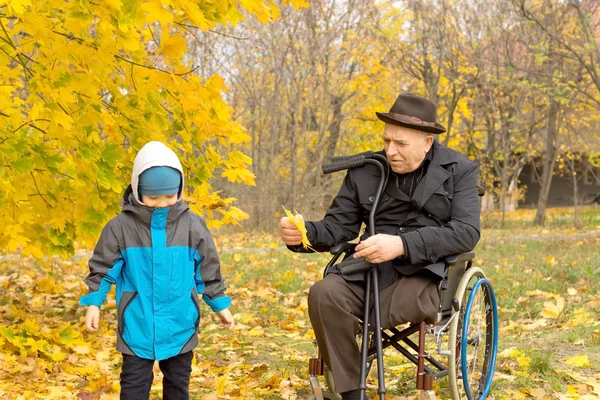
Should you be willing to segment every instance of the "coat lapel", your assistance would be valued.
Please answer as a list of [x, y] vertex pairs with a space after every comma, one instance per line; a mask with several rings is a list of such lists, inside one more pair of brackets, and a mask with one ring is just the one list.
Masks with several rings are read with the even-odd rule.
[[421, 210], [423, 206], [451, 175], [451, 174], [444, 166], [454, 162], [451, 152], [444, 147], [439, 145], [438, 141], [434, 141], [433, 146], [433, 157], [428, 167], [427, 172], [419, 183], [411, 199], [412, 204], [419, 210]]
[[423, 206], [441, 185], [449, 178], [450, 174], [447, 170], [432, 161], [429, 166], [427, 172], [419, 183], [411, 199], [412, 204], [419, 210], [421, 210]]
[[408, 196], [399, 189], [397, 182], [398, 177], [395, 173], [391, 172], [386, 189], [387, 194], [396, 199], [402, 201], [410, 202], [412, 200]]
[[397, 175], [392, 173], [387, 185], [386, 192], [392, 197], [398, 200], [405, 201], [409, 201], [420, 211], [423, 206], [450, 176], [451, 174], [444, 166], [454, 162], [451, 152], [444, 147], [439, 145], [437, 141], [433, 142], [433, 156], [426, 172], [413, 193], [413, 196], [410, 198], [399, 189], [396, 183]]

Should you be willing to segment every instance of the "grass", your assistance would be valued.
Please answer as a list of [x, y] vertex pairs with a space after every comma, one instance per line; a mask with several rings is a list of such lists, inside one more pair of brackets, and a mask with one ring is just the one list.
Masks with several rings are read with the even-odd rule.
[[[590, 307], [584, 302], [599, 295], [597, 282], [600, 275], [599, 238], [570, 239], [579, 233], [595, 233], [600, 222], [600, 208], [584, 209], [583, 218], [586, 222], [579, 230], [572, 228], [571, 210], [550, 210], [547, 225], [543, 228], [531, 226], [535, 210], [523, 210], [509, 215], [503, 228], [498, 227], [498, 215], [488, 217], [488, 228], [483, 228], [481, 244], [476, 248], [476, 264], [482, 267], [493, 283], [499, 303], [502, 327], [510, 329], [501, 331], [499, 351], [515, 348], [529, 360], [527, 366], [520, 366], [516, 358], [499, 357], [497, 367], [499, 375], [494, 385], [497, 393], [516, 391], [537, 388], [547, 393], [564, 392], [573, 379], [563, 373], [555, 372], [570, 367], [565, 364], [565, 360], [576, 355], [587, 354], [591, 365], [587, 370], [592, 376], [600, 371], [596, 365], [600, 365], [600, 341], [594, 330], [599, 329], [598, 306]], [[275, 248], [254, 252], [225, 252], [222, 259], [225, 266], [230, 265], [234, 271], [232, 284], [252, 285], [256, 282], [264, 282], [264, 277], [269, 276], [270, 285], [283, 293], [304, 293], [316, 279], [320, 279], [321, 270], [327, 260], [315, 255], [295, 254]], [[400, 357], [396, 357], [388, 350], [386, 354], [388, 391], [391, 395], [416, 396], [414, 380], [415, 370]], [[550, 295], [564, 297], [566, 305], [558, 318], [544, 320], [540, 314], [547, 302], [555, 300]], [[570, 318], [582, 310], [596, 318], [569, 326]], [[258, 246], [280, 246], [275, 238], [263, 237]], [[449, 396], [446, 378], [436, 383], [442, 396]], [[302, 362], [299, 367], [291, 367], [300, 376], [307, 376]], [[368, 380], [372, 389], [376, 383], [375, 367]], [[528, 240], [540, 236], [559, 237], [564, 239]], [[529, 330], [537, 321], [545, 321], [545, 325]], [[306, 345], [300, 350], [310, 352], [312, 345]], [[270, 313], [275, 318], [281, 318], [284, 314]], [[514, 328], [523, 324], [527, 329]]]
[[[499, 353], [492, 393], [495, 399], [528, 398], [571, 398], [600, 396], [600, 357], [600, 238], [574, 236], [599, 232], [600, 209], [584, 209], [585, 225], [577, 229], [569, 227], [570, 210], [549, 210], [548, 225], [543, 228], [530, 226], [535, 210], [523, 210], [507, 215], [504, 228], [500, 228], [497, 215], [485, 216], [487, 227], [482, 229], [482, 240], [475, 250], [476, 260], [491, 280], [498, 299], [500, 318]], [[315, 254], [297, 254], [287, 251], [274, 234], [249, 232], [241, 234], [216, 232], [215, 237], [221, 253], [222, 271], [234, 302], [232, 308], [236, 321], [236, 330], [221, 330], [213, 314], [203, 305], [200, 338], [192, 374], [191, 397], [197, 399], [306, 399], [310, 393], [307, 377], [308, 358], [316, 356], [317, 350], [308, 318], [306, 299], [308, 290], [321, 276], [328, 257]], [[4, 327], [0, 332], [0, 398], [50, 398], [49, 388], [72, 390], [72, 399], [79, 393], [104, 393], [93, 398], [116, 398], [120, 356], [114, 349], [115, 308], [113, 295], [104, 309], [101, 329], [95, 334], [85, 333], [82, 325], [84, 310], [75, 303], [85, 289], [82, 283], [87, 271], [86, 261], [54, 260], [49, 266], [7, 257], [0, 266], [0, 314]], [[395, 352], [387, 349], [385, 362], [388, 399], [398, 396], [416, 399], [415, 378], [416, 368]], [[65, 353], [65, 361], [54, 362], [25, 348], [16, 349], [3, 334], [5, 328], [36, 340], [52, 340], [53, 349]], [[88, 354], [64, 344], [56, 335], [68, 324], [90, 349]], [[448, 378], [434, 382], [438, 398], [449, 399]], [[160, 373], [157, 367], [151, 399], [160, 399]], [[34, 321], [45, 328], [38, 333], [26, 334], [27, 321]], [[370, 396], [375, 398], [376, 378], [374, 367], [368, 380]], [[587, 355], [590, 364], [572, 365], [573, 357]], [[431, 342], [427, 351], [435, 354], [435, 346]], [[542, 317], [551, 311], [557, 313], [552, 317]], [[559, 299], [564, 300], [564, 306], [559, 308]]]

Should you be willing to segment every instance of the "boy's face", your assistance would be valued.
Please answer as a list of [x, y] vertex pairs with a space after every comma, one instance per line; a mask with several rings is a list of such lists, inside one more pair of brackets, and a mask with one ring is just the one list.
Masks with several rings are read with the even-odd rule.
[[160, 195], [152, 196], [142, 195], [142, 202], [147, 206], [153, 208], [163, 208], [175, 205], [177, 201], [177, 193], [172, 193], [174, 194]]

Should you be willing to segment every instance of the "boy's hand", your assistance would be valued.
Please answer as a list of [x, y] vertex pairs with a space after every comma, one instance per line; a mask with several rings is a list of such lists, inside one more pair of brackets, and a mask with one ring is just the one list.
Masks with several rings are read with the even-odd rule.
[[225, 309], [216, 313], [219, 318], [221, 321], [221, 325], [223, 328], [232, 329], [234, 325], [234, 320], [232, 315], [229, 309]]
[[301, 244], [302, 239], [302, 235], [294, 223], [290, 221], [288, 217], [282, 217], [279, 222], [279, 233], [282, 240], [286, 245], [297, 245]]
[[99, 326], [99, 324], [100, 312], [99, 307], [92, 305], [88, 307], [87, 312], [85, 320], [86, 327], [88, 331], [97, 331]]

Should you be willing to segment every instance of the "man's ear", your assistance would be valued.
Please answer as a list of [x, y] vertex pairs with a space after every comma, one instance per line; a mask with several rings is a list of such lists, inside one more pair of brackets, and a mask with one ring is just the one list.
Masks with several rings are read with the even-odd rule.
[[431, 135], [427, 135], [425, 138], [425, 152], [427, 152], [431, 149], [434, 139], [435, 138]]

